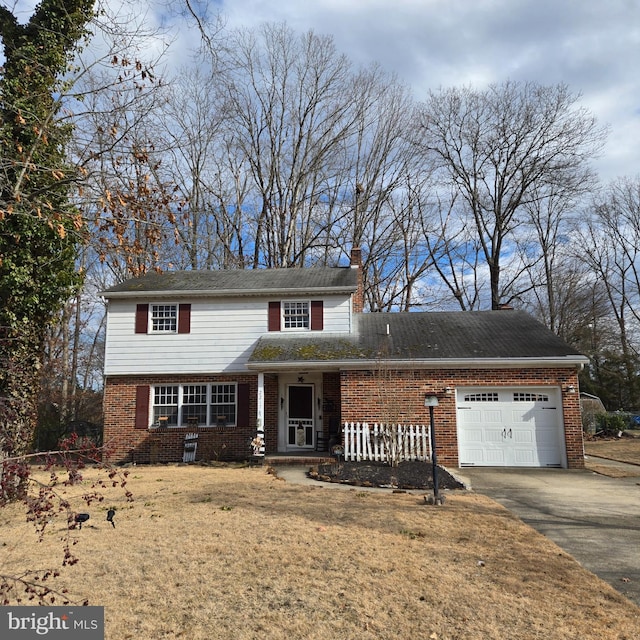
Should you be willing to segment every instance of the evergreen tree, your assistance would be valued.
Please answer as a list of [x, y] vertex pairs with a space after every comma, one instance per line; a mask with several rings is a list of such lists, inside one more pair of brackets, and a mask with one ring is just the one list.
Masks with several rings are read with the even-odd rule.
[[75, 267], [76, 249], [83, 223], [70, 198], [77, 176], [65, 154], [72, 131], [71, 125], [64, 122], [61, 96], [66, 92], [65, 77], [77, 44], [87, 33], [87, 26], [93, 15], [94, 0], [41, 0], [28, 23], [21, 25], [9, 9], [0, 6], [0, 27], [5, 59], [0, 79], [0, 458], [12, 457], [24, 453], [29, 445], [35, 428], [39, 370], [46, 330], [65, 301], [79, 283], [80, 277]]

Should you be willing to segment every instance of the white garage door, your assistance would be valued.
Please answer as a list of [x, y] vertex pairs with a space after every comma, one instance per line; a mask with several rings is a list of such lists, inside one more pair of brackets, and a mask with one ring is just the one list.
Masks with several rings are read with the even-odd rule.
[[562, 409], [559, 390], [547, 388], [525, 388], [488, 388], [457, 389], [457, 409], [459, 460], [460, 466], [480, 466], [533, 467], [564, 466], [564, 445]]

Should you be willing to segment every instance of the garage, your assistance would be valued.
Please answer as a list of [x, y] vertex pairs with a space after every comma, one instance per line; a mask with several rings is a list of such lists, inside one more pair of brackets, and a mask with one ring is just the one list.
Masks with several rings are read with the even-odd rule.
[[457, 413], [459, 460], [460, 466], [549, 467], [565, 467], [562, 407], [559, 388], [523, 388], [463, 388], [457, 390]]

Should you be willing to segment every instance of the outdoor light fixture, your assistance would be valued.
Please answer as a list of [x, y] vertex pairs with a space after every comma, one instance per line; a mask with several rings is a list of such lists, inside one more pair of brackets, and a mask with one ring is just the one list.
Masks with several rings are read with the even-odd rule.
[[576, 389], [575, 390], [575, 386], [570, 384], [570, 385], [567, 386], [566, 391], [569, 393], [575, 393]]
[[430, 431], [431, 449], [432, 467], [433, 489], [434, 489], [433, 504], [442, 504], [442, 501], [439, 495], [439, 486], [437, 472], [437, 461], [436, 444], [434, 424], [434, 407], [438, 406], [439, 402], [437, 396], [433, 395], [425, 395], [424, 405], [429, 408], [430, 420]]
[[425, 395], [424, 406], [432, 408], [439, 405], [439, 402], [437, 396], [433, 395]]

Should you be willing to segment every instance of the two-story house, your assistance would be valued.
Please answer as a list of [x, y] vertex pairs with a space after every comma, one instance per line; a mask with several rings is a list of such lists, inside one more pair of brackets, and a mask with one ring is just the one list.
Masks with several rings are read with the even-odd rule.
[[577, 373], [588, 360], [523, 311], [392, 313], [364, 313], [360, 251], [354, 248], [350, 266], [331, 268], [169, 272], [132, 279], [103, 292], [108, 304], [105, 362], [104, 441], [116, 461], [162, 462], [182, 460], [186, 433], [198, 435], [197, 459], [247, 459], [257, 428], [264, 429], [266, 454], [313, 451], [338, 441], [344, 422], [388, 422], [426, 425], [430, 417], [424, 399], [436, 395], [435, 424], [441, 463], [450, 466], [474, 465], [583, 467], [583, 447]]

